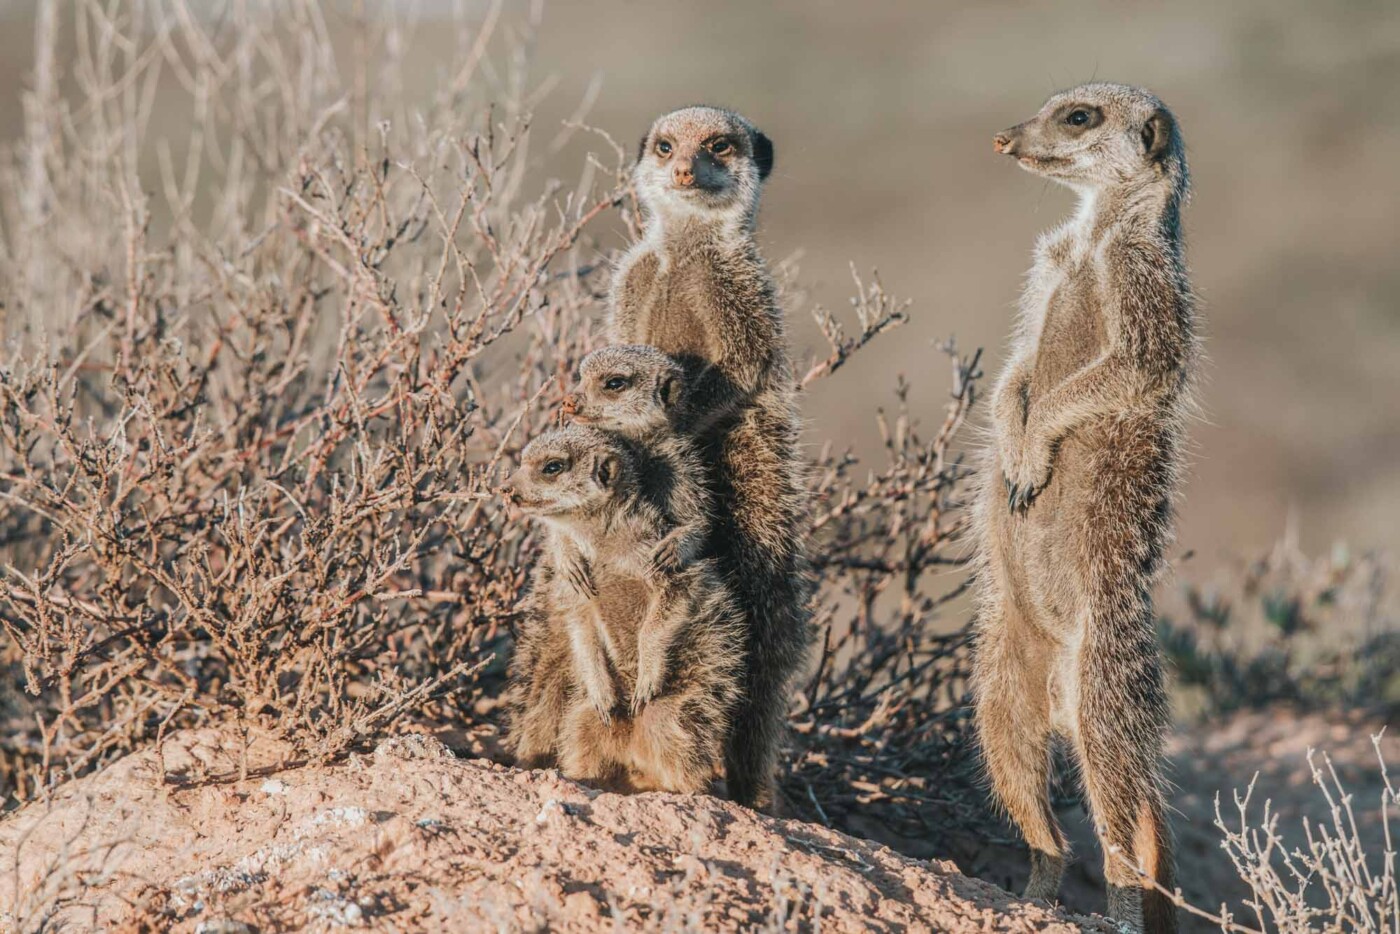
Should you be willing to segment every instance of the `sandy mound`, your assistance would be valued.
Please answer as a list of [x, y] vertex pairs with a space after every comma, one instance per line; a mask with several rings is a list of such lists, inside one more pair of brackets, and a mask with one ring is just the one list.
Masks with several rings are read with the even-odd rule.
[[30, 929], [49, 912], [65, 928], [222, 932], [350, 927], [402, 931], [471, 930], [700, 930], [809, 929], [819, 916], [821, 931], [1109, 930], [1108, 925], [1023, 903], [988, 883], [962, 877], [951, 863], [925, 863], [811, 824], [770, 819], [717, 799], [651, 794], [628, 797], [599, 793], [547, 772], [521, 772], [482, 759], [460, 760], [430, 736], [397, 737], [367, 755], [330, 766], [295, 766], [271, 740], [252, 740], [240, 780], [241, 747], [235, 733], [201, 729], [170, 737], [162, 750], [136, 754], [59, 790], [52, 802], [30, 805], [0, 822], [0, 849], [10, 864], [0, 868], [0, 925]]

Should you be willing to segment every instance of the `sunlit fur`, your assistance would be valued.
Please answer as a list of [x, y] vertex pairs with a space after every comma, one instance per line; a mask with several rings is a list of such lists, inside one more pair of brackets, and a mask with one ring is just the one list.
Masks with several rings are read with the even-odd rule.
[[[1081, 196], [1075, 215], [1039, 239], [1006, 364], [992, 397], [993, 440], [982, 467], [976, 511], [978, 635], [974, 679], [978, 729], [992, 791], [1032, 847], [1029, 897], [1056, 898], [1067, 853], [1048, 798], [1051, 740], [1061, 736], [1071, 747], [1099, 834], [1122, 855], [1106, 857], [1110, 915], [1130, 926], [1156, 932], [1175, 930], [1175, 910], [1167, 899], [1146, 889], [1133, 864], [1171, 890], [1174, 868], [1160, 756], [1168, 709], [1150, 594], [1170, 535], [1196, 341], [1192, 298], [1183, 262], [1179, 212], [1188, 187], [1185, 154], [1175, 119], [1156, 97], [1137, 88], [1093, 83], [1053, 96], [1035, 117], [998, 135], [995, 147], [1034, 172], [1067, 184]], [[1067, 116], [1080, 106], [1094, 108], [1102, 119], [1083, 129], [1069, 126]]]
[[[533, 767], [557, 764], [567, 776], [610, 789], [706, 792], [720, 761], [737, 690], [743, 636], [741, 618], [713, 562], [686, 549], [683, 563], [657, 560], [674, 553], [667, 543], [703, 536], [705, 500], [700, 485], [701, 467], [693, 460], [667, 460], [616, 433], [570, 425], [532, 440], [511, 483], [514, 498], [532, 515], [544, 518], [552, 532], [523, 610], [511, 672], [509, 740], [520, 764]], [[549, 478], [541, 470], [548, 461], [568, 461], [569, 468]]]
[[[775, 776], [794, 681], [805, 665], [812, 639], [810, 599], [813, 588], [807, 552], [808, 506], [794, 387], [781, 314], [772, 283], [753, 236], [761, 180], [772, 166], [772, 144], [739, 115], [712, 108], [688, 108], [659, 117], [644, 139], [634, 179], [647, 218], [642, 237], [622, 258], [614, 279], [609, 334], [614, 343], [652, 345], [677, 359], [686, 370], [695, 417], [691, 422], [716, 500], [715, 519], [708, 549], [733, 585], [747, 625], [742, 694], [726, 754], [726, 780], [733, 799], [766, 810], [775, 804]], [[715, 189], [698, 195], [675, 185], [675, 158], [698, 157], [704, 181]], [[739, 141], [731, 155], [717, 162], [702, 154], [717, 132]], [[654, 147], [664, 138], [674, 149], [664, 160]]]

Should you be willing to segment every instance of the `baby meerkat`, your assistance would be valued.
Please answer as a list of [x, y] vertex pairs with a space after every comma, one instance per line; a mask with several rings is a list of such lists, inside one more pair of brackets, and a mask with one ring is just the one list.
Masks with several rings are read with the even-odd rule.
[[[528, 625], [567, 633], [571, 691], [558, 691], [552, 671], [514, 673], [512, 729], [521, 732], [515, 751], [537, 756], [550, 721], [557, 723], [554, 742], [560, 769], [571, 778], [626, 790], [654, 789], [688, 793], [706, 791], [719, 760], [737, 687], [741, 622], [712, 562], [701, 559], [661, 576], [654, 565], [658, 546], [674, 528], [665, 503], [652, 498], [661, 486], [645, 475], [651, 466], [622, 436], [577, 425], [548, 432], [527, 445], [508, 495], [527, 514], [550, 527], [549, 552], [536, 576]], [[534, 630], [520, 640], [527, 652], [520, 662], [539, 664], [558, 660], [560, 638]], [[583, 567], [586, 579], [560, 568]]]
[[806, 547], [807, 492], [799, 444], [795, 388], [774, 287], [753, 237], [760, 190], [773, 165], [773, 144], [741, 115], [711, 107], [689, 107], [659, 117], [643, 139], [633, 178], [646, 218], [644, 236], [623, 257], [614, 279], [609, 332], [614, 343], [651, 345], [676, 358], [691, 376], [689, 431], [695, 433], [716, 505], [708, 548], [733, 586], [746, 618], [743, 686], [726, 752], [726, 778], [731, 797], [748, 806], [771, 810], [775, 803], [775, 777], [792, 682], [804, 665], [813, 638], [809, 602], [813, 587]]
[[1192, 295], [1184, 265], [1180, 213], [1189, 178], [1177, 121], [1159, 99], [1141, 89], [1098, 82], [1053, 95], [1034, 118], [996, 135], [995, 148], [1035, 174], [1058, 181], [1080, 193], [1080, 207], [1071, 219], [1041, 237], [1024, 293], [1011, 355], [992, 397], [995, 443], [983, 470], [976, 515], [979, 538], [978, 633], [974, 678], [979, 733], [994, 794], [1026, 837], [1033, 854], [1027, 897], [1056, 898], [1067, 850], [1048, 797], [1051, 739], [1061, 736], [1071, 745], [1101, 839], [1119, 855], [1105, 854], [1109, 915], [1147, 932], [1175, 930], [1175, 908], [1145, 880], [1173, 889], [1174, 867], [1160, 757], [1169, 712], [1150, 596], [1170, 534], [1191, 375], [1197, 353]]
[[651, 462], [642, 471], [643, 478], [662, 487], [650, 492], [653, 501], [665, 504], [674, 527], [658, 547], [652, 566], [659, 575], [671, 574], [702, 554], [709, 531], [709, 497], [690, 426], [695, 417], [684, 368], [677, 360], [653, 347], [642, 345], [612, 345], [590, 353], [580, 364], [579, 381], [563, 402], [563, 412], [575, 422], [618, 433], [636, 443], [637, 456]]

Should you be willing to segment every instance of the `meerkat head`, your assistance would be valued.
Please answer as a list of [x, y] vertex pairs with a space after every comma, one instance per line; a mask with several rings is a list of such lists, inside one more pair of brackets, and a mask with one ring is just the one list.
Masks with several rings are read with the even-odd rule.
[[653, 347], [644, 345], [615, 345], [600, 349], [585, 357], [580, 366], [578, 383], [564, 402], [564, 411], [579, 423], [619, 432], [634, 437], [671, 426], [679, 413], [685, 388], [684, 372], [681, 364], [669, 355]]
[[642, 140], [633, 177], [640, 200], [647, 209], [660, 215], [686, 215], [716, 213], [749, 216], [756, 210], [761, 184], [772, 170], [774, 155], [772, 142], [740, 114], [706, 105], [675, 110], [658, 118]]
[[632, 475], [631, 459], [622, 439], [597, 429], [580, 426], [569, 426], [546, 432], [530, 442], [522, 452], [520, 465], [500, 493], [529, 516], [547, 521], [563, 521], [597, 514], [628, 489]]
[[1138, 180], [1185, 176], [1184, 150], [1174, 117], [1159, 99], [1143, 89], [1118, 84], [1092, 83], [1053, 95], [1033, 118], [996, 134], [993, 145], [997, 152], [1012, 156], [1027, 170], [1075, 188], [1093, 190]]

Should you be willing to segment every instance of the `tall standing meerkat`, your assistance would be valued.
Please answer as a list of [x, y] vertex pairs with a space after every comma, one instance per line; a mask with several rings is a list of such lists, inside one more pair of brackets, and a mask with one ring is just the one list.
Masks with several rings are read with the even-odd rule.
[[[566, 776], [605, 787], [695, 793], [706, 791], [719, 762], [738, 683], [742, 620], [712, 561], [698, 558], [679, 568], [658, 568], [657, 554], [677, 525], [673, 515], [700, 498], [671, 491], [698, 482], [698, 476], [660, 480], [648, 475], [658, 467], [618, 434], [572, 425], [543, 434], [526, 447], [507, 494], [526, 514], [550, 527], [550, 543], [531, 592], [532, 611], [513, 673], [511, 726], [516, 754], [522, 763], [543, 764], [555, 759]], [[559, 571], [583, 558], [586, 579]], [[559, 670], [570, 672], [561, 691]]]
[[1175, 908], [1135, 873], [1132, 863], [1170, 891], [1174, 869], [1160, 757], [1169, 714], [1150, 595], [1169, 537], [1196, 341], [1179, 217], [1189, 178], [1177, 121], [1159, 99], [1141, 89], [1098, 82], [1054, 95], [1032, 119], [997, 134], [994, 147], [1030, 171], [1075, 189], [1081, 199], [1075, 215], [1039, 238], [1008, 361], [993, 393], [994, 447], [984, 467], [979, 498], [978, 636], [974, 674], [978, 729], [992, 789], [1032, 848], [1028, 897], [1054, 900], [1058, 893], [1068, 850], [1048, 797], [1051, 737], [1063, 737], [1071, 746], [1101, 839], [1121, 855], [1105, 854], [1109, 916], [1148, 931], [1175, 930]]
[[743, 686], [725, 756], [727, 786], [734, 801], [767, 811], [775, 807], [775, 778], [792, 683], [803, 667], [812, 640], [809, 601], [813, 587], [804, 526], [807, 504], [794, 385], [775, 289], [753, 237], [761, 185], [773, 166], [773, 144], [741, 115], [711, 107], [689, 107], [659, 117], [642, 140], [633, 182], [646, 216], [643, 237], [624, 256], [615, 274], [609, 328], [613, 342], [651, 345], [679, 359], [694, 378], [692, 400], [700, 417], [693, 423], [717, 505], [710, 546], [748, 618]]

